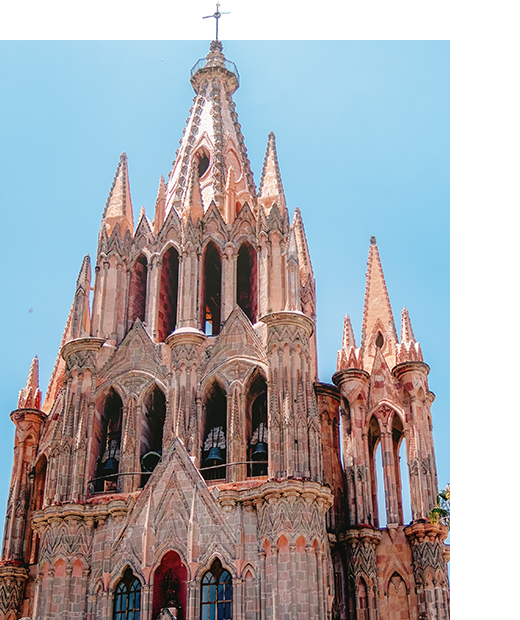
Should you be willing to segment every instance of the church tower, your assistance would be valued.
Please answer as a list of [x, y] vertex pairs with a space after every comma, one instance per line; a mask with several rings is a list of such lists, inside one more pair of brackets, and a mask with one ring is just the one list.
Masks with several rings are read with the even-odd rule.
[[[361, 344], [357, 349], [348, 316], [333, 385], [317, 381], [315, 281], [301, 213], [297, 208], [291, 220], [282, 184], [274, 133], [269, 134], [260, 183], [256, 188], [233, 99], [240, 78], [235, 64], [224, 57], [222, 43], [216, 39], [190, 72], [195, 99], [168, 178], [160, 177], [153, 222], [143, 208], [134, 224], [127, 156], [122, 153], [102, 216], [95, 261], [85, 255], [79, 271], [74, 298], [45, 399], [40, 398], [37, 357], [11, 417], [16, 426], [15, 450], [0, 570], [0, 620], [16, 618], [90, 620], [153, 620], [174, 617], [184, 620], [346, 619], [353, 620], [447, 618], [447, 592], [444, 550], [445, 527], [428, 522], [437, 488], [426, 365], [405, 310], [399, 344], [375, 240], [371, 241]], [[398, 455], [402, 440], [406, 442], [413, 510], [413, 522], [404, 528]], [[378, 522], [375, 452], [382, 445], [388, 527]]]

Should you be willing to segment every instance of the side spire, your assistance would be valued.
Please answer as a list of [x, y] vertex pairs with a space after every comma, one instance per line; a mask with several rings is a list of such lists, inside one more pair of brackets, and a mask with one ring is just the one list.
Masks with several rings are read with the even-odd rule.
[[349, 315], [347, 314], [344, 320], [342, 347], [337, 356], [337, 371], [352, 368], [363, 369], [362, 356], [361, 349], [356, 347], [355, 337]]
[[41, 393], [39, 387], [39, 365], [38, 358], [36, 355], [32, 361], [25, 388], [24, 388], [19, 392], [18, 405], [18, 409], [40, 409], [41, 399]]
[[77, 281], [73, 305], [72, 332], [72, 338], [80, 338], [90, 335], [90, 312], [89, 303], [91, 276], [90, 258], [88, 254], [83, 259]]
[[367, 266], [365, 296], [363, 316], [361, 346], [364, 350], [364, 368], [369, 368], [368, 358], [374, 359], [376, 348], [380, 348], [386, 359], [389, 366], [395, 365], [395, 354], [397, 342], [397, 336], [390, 302], [377, 245], [376, 239], [373, 235], [370, 239], [370, 246]]
[[161, 229], [164, 223], [165, 216], [166, 196], [166, 187], [165, 180], [163, 175], [161, 175], [158, 190], [155, 207], [155, 211], [153, 223], [153, 231], [156, 236]]
[[274, 133], [270, 132], [268, 140], [261, 178], [258, 193], [258, 199], [268, 214], [274, 202], [277, 204], [282, 213], [286, 205], [277, 155], [275, 137]]
[[397, 346], [397, 358], [396, 363], [401, 363], [409, 361], [423, 361], [423, 354], [419, 342], [417, 342], [414, 335], [408, 310], [405, 306], [402, 311], [401, 322], [401, 342]]
[[120, 158], [113, 182], [111, 187], [102, 218], [102, 229], [104, 224], [109, 237], [117, 223], [119, 225], [121, 236], [123, 237], [128, 229], [133, 236], [134, 227], [132, 206], [130, 192], [128, 170], [128, 165], [126, 153], [123, 153]]

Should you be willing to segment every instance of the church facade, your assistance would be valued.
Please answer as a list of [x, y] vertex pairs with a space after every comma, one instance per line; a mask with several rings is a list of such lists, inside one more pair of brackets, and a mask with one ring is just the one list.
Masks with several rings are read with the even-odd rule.
[[[398, 339], [375, 237], [370, 240], [361, 342], [357, 346], [348, 314], [332, 384], [317, 380], [315, 282], [301, 214], [296, 208], [291, 222], [282, 185], [274, 136], [270, 133], [259, 187], [255, 186], [232, 96], [238, 85], [238, 70], [223, 54], [221, 41], [212, 41], [208, 55], [194, 66], [190, 77], [196, 96], [168, 181], [161, 178], [152, 222], [142, 210], [134, 226], [126, 155], [122, 154], [103, 214], [94, 266], [87, 255], [80, 268], [76, 291], [46, 395], [40, 394], [36, 357], [11, 418], [16, 426], [13, 467], [0, 566], [0, 619], [151, 620], [177, 617], [183, 620], [333, 620], [446, 620], [449, 616], [447, 527], [428, 519], [438, 491], [427, 367], [405, 308]], [[377, 450], [381, 451], [386, 506], [378, 506]], [[404, 523], [402, 485], [410, 485], [412, 521]], [[404, 444], [409, 476], [402, 480], [398, 454]], [[377, 516], [386, 510], [385, 527]]]

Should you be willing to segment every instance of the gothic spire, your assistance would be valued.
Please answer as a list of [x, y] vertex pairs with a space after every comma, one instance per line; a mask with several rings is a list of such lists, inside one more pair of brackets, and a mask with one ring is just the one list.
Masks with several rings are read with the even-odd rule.
[[[389, 363], [390, 367], [394, 365], [395, 348], [397, 341], [397, 336], [391, 307], [377, 245], [376, 239], [373, 235], [370, 240], [370, 246], [367, 266], [365, 296], [362, 329], [361, 346], [369, 357], [373, 358], [375, 354], [375, 348], [381, 348], [385, 356], [390, 356]], [[369, 366], [365, 362], [365, 367]]]
[[295, 237], [298, 249], [299, 262], [300, 266], [300, 274], [302, 286], [306, 286], [309, 279], [313, 281], [314, 277], [306, 235], [300, 210], [297, 206], [294, 212], [293, 225], [292, 223], [295, 233]]
[[260, 183], [258, 193], [258, 197], [260, 204], [262, 204], [268, 213], [273, 204], [276, 203], [282, 213], [286, 205], [279, 166], [276, 148], [275, 136], [272, 131], [269, 135]]
[[256, 193], [253, 177], [232, 95], [239, 85], [239, 75], [235, 65], [224, 57], [221, 41], [213, 41], [207, 56], [196, 63], [191, 72], [191, 82], [196, 94], [187, 123], [169, 178], [167, 189], [165, 216], [174, 208], [181, 211], [183, 196], [190, 179], [190, 173], [194, 165], [200, 181], [202, 200], [207, 209], [213, 200], [224, 217], [226, 185], [230, 168], [234, 169], [236, 184], [235, 190], [238, 200], [242, 203], [246, 201], [253, 206], [256, 202]]
[[80, 338], [90, 335], [90, 316], [89, 301], [91, 277], [90, 256], [87, 254], [84, 258], [78, 275], [73, 305], [72, 328], [72, 338]]
[[19, 392], [18, 409], [40, 409], [41, 397], [41, 393], [39, 387], [39, 365], [38, 358], [36, 355], [32, 361], [25, 388], [24, 388]]
[[165, 217], [166, 187], [165, 180], [163, 175], [161, 175], [158, 190], [155, 207], [155, 211], [153, 223], [153, 231], [156, 236], [161, 229], [164, 222]]
[[120, 158], [113, 182], [111, 187], [102, 218], [102, 229], [104, 224], [106, 228], [108, 236], [110, 236], [115, 225], [119, 222], [120, 233], [123, 238], [128, 229], [132, 235], [134, 230], [132, 206], [130, 192], [128, 172], [128, 166], [126, 153], [123, 153]]

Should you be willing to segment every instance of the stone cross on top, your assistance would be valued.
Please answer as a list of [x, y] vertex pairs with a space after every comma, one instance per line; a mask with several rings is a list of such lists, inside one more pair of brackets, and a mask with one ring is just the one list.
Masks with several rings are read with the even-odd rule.
[[216, 3], [216, 11], [213, 15], [205, 16], [204, 15], [203, 19], [210, 18], [212, 17], [216, 19], [216, 36], [215, 40], [219, 41], [218, 40], [218, 21], [221, 16], [225, 14], [230, 14], [230, 12], [221, 12], [219, 11], [220, 3]]

